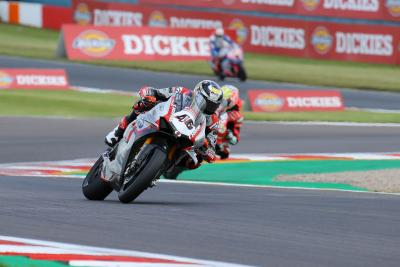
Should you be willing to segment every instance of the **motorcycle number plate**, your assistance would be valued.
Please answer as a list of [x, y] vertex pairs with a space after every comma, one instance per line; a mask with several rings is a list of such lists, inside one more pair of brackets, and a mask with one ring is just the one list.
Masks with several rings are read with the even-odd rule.
[[194, 124], [195, 120], [193, 115], [189, 112], [187, 110], [183, 110], [181, 111], [176, 113], [171, 117], [170, 121], [171, 123], [180, 134], [190, 137], [191, 136], [196, 132], [196, 128]]

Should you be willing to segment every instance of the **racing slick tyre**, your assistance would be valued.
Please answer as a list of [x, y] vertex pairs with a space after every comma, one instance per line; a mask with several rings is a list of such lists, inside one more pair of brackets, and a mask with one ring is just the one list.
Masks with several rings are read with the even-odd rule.
[[132, 177], [128, 177], [127, 181], [124, 182], [118, 195], [119, 200], [124, 203], [130, 203], [135, 199], [145, 190], [151, 185], [152, 181], [159, 178], [162, 172], [164, 164], [167, 158], [166, 152], [158, 147], [155, 148], [147, 152], [143, 159], [141, 164], [138, 167], [138, 171], [136, 171]]
[[243, 82], [247, 80], [247, 74], [243, 66], [244, 65], [239, 65], [238, 76], [239, 80]]
[[96, 162], [90, 170], [86, 176], [82, 184], [82, 191], [84, 196], [89, 200], [104, 200], [113, 190], [109, 184], [105, 181], [100, 178], [101, 170], [103, 162], [103, 157], [101, 156]]

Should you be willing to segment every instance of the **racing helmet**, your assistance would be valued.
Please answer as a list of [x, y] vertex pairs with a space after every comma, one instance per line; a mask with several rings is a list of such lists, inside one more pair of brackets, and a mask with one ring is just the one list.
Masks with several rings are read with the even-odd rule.
[[215, 36], [218, 37], [223, 37], [224, 33], [224, 29], [221, 27], [217, 28], [216, 28], [215, 32]]
[[224, 103], [226, 100], [226, 109], [228, 110], [232, 108], [236, 105], [238, 104], [240, 98], [239, 97], [239, 89], [236, 87], [232, 85], [225, 85], [221, 87], [221, 89], [223, 92]]
[[223, 99], [223, 93], [220, 87], [216, 82], [209, 80], [203, 80], [197, 84], [194, 88], [194, 100], [202, 113], [210, 115], [216, 112], [220, 105]]

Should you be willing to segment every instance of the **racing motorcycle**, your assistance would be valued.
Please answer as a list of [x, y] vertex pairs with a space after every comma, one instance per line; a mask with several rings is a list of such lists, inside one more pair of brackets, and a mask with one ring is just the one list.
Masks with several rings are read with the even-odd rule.
[[220, 80], [224, 80], [225, 77], [230, 77], [239, 78], [239, 80], [243, 82], [247, 80], [247, 74], [243, 64], [243, 52], [242, 48], [238, 45], [234, 44], [229, 47], [230, 48], [225, 48], [221, 51], [221, 55], [224, 55], [228, 61], [229, 65], [225, 68], [227, 69], [222, 69], [222, 66], [217, 68], [218, 69], [214, 69], [214, 73], [218, 76]]
[[159, 103], [148, 111], [139, 115], [127, 128], [122, 139], [113, 147], [107, 150], [96, 162], [90, 170], [83, 182], [82, 189], [84, 196], [90, 200], [104, 200], [113, 190], [117, 191], [119, 200], [124, 203], [129, 203], [138, 197], [143, 191], [152, 186], [162, 174], [175, 169], [177, 163], [187, 156], [197, 164], [196, 149], [202, 146], [205, 138], [206, 119], [195, 104], [190, 101], [187, 96], [178, 95], [170, 97], [167, 101]]

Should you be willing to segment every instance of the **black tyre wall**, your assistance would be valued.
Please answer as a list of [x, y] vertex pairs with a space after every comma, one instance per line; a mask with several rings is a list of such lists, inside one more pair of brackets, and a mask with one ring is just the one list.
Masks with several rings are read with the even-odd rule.
[[90, 170], [84, 180], [82, 184], [82, 191], [85, 197], [89, 200], [104, 200], [113, 190], [110, 185], [100, 178], [100, 174], [103, 162], [103, 157], [101, 156], [96, 162]]
[[143, 191], [149, 187], [153, 179], [157, 179], [160, 176], [166, 160], [167, 156], [165, 151], [158, 147], [154, 147], [155, 148], [151, 151], [147, 153], [151, 153], [144, 168], [135, 179], [132, 184], [131, 184], [126, 188], [122, 187], [120, 191], [118, 196], [120, 201], [124, 203], [130, 203], [140, 195]]

